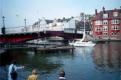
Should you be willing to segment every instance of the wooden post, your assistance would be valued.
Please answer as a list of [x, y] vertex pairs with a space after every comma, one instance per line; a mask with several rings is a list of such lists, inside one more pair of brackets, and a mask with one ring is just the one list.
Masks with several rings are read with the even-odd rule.
[[35, 55], [37, 53], [37, 49], [35, 47], [34, 49]]
[[72, 44], [72, 55], [74, 52], [74, 46]]

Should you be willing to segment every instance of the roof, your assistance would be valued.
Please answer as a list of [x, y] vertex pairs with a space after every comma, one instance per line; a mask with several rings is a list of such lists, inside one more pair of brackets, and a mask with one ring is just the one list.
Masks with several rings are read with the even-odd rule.
[[47, 24], [52, 23], [53, 23], [53, 20], [46, 20]]
[[[80, 22], [76, 23], [76, 27], [79, 29], [84, 29], [84, 22], [82, 21], [78, 21]], [[90, 31], [92, 26], [90, 20], [89, 22], [85, 22], [85, 27], [86, 31]]]
[[[105, 10], [105, 12], [101, 11], [99, 12], [101, 13], [97, 13], [97, 15], [91, 20], [97, 20], [110, 19], [121, 19], [121, 9], [115, 9], [113, 10]], [[120, 14], [116, 17], [113, 16], [113, 12], [119, 12]], [[103, 14], [108, 14], [108, 18], [103, 18]]]

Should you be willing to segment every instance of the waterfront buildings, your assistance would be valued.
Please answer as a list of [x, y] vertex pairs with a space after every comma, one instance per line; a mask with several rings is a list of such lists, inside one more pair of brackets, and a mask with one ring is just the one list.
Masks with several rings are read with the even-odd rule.
[[45, 31], [43, 32], [50, 31], [54, 31], [58, 32], [56, 31], [67, 33], [77, 33], [81, 34], [83, 33], [84, 25], [84, 15], [85, 17], [85, 27], [87, 32], [90, 33], [92, 29], [91, 30], [92, 25], [91, 27], [91, 22], [90, 18], [94, 16], [92, 15], [81, 13], [79, 14], [81, 15], [74, 17], [67, 18], [63, 17], [64, 18], [60, 19], [49, 20], [43, 17], [44, 18], [39, 19], [36, 21], [31, 25], [21, 26], [13, 28], [6, 28], [6, 34], [22, 33], [26, 33], [37, 32], [41, 32]]
[[40, 19], [32, 25], [32, 31], [38, 31], [39, 29], [39, 31], [43, 30], [50, 31], [66, 31], [66, 32], [70, 31], [72, 33], [76, 32], [75, 31], [75, 29], [78, 33], [79, 31], [83, 32], [84, 26], [84, 14], [86, 18], [85, 19], [86, 32], [87, 30], [88, 32], [92, 30], [91, 28], [92, 26], [91, 27], [91, 22], [90, 17], [92, 17], [92, 15], [86, 15], [88, 14], [85, 15], [84, 13], [80, 13], [80, 15], [75, 17], [67, 18], [65, 18], [65, 17], [61, 19], [49, 20], [48, 20], [44, 18]]
[[74, 31], [76, 27], [75, 26], [75, 22], [74, 18], [64, 19], [60, 19], [48, 20], [44, 18], [43, 18], [39, 20], [32, 25], [32, 31], [61, 31], [68, 30], [69, 29]]
[[95, 12], [95, 16], [92, 20], [93, 34], [95, 39], [98, 40], [121, 40], [121, 7], [120, 9], [116, 9], [116, 8], [112, 10], [105, 10], [104, 6], [102, 9], [103, 10], [99, 12], [98, 13], [96, 8]]

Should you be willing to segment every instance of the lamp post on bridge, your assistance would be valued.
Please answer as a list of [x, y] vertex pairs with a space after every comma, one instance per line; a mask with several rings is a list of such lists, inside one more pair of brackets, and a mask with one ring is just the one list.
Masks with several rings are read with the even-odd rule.
[[24, 19], [25, 25], [25, 30], [27, 33], [26, 21], [26, 19]]
[[2, 29], [2, 33], [4, 36], [6, 32], [5, 31], [5, 17], [4, 16], [2, 17], [3, 21], [3, 25]]

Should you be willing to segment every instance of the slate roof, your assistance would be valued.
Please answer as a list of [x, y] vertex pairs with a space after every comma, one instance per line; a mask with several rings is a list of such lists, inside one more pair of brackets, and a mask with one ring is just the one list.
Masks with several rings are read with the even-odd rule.
[[47, 24], [52, 23], [53, 23], [53, 20], [46, 20]]
[[[107, 10], [103, 11], [105, 12], [101, 11], [98, 13], [97, 14], [92, 20], [103, 20], [104, 18], [103, 18], [103, 14], [108, 14], [108, 18], [105, 18], [106, 19], [121, 19], [121, 9], [116, 9], [112, 10]], [[113, 16], [113, 12], [119, 12], [120, 14], [116, 17]]]
[[[91, 31], [91, 27], [92, 27], [90, 20], [89, 22], [85, 22], [85, 26], [86, 31]], [[82, 21], [81, 21], [77, 23], [76, 24], [77, 29], [84, 29], [84, 22]]]

